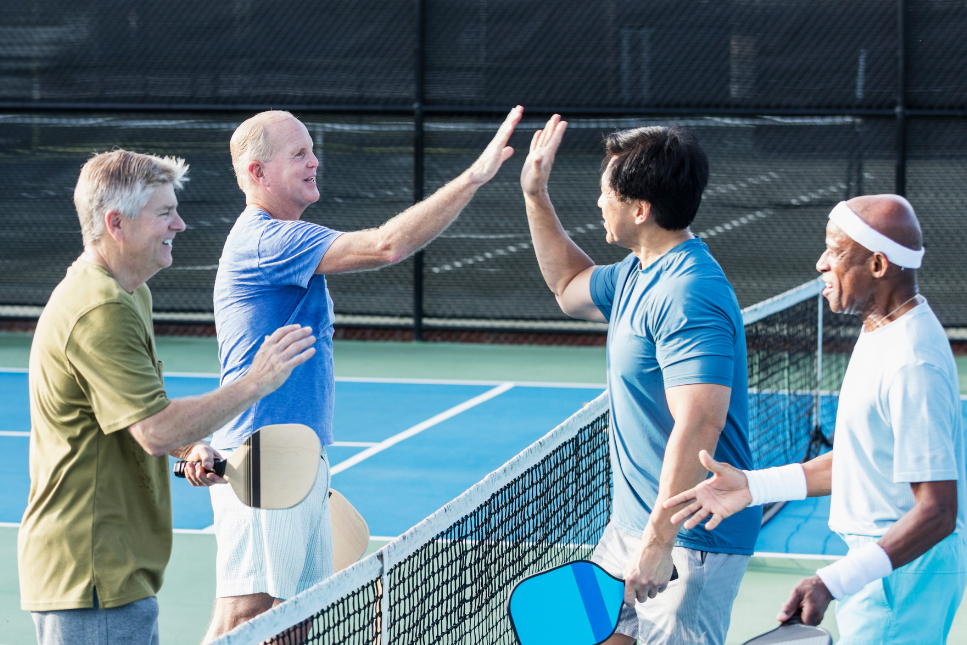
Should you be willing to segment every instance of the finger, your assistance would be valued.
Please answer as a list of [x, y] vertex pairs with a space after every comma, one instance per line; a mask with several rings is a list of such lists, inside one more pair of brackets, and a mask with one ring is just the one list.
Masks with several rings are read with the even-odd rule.
[[789, 597], [782, 607], [777, 617], [780, 622], [784, 622], [796, 615], [799, 611], [801, 600], [801, 596], [798, 584], [792, 591]]
[[523, 109], [520, 105], [511, 110], [505, 120], [501, 125], [496, 135], [492, 141], [491, 146], [502, 148], [506, 145], [516, 126], [522, 117]]
[[663, 504], [664, 509], [670, 509], [690, 501], [696, 499], [696, 488], [694, 488], [683, 492], [668, 499]]
[[689, 530], [700, 524], [709, 515], [711, 511], [703, 507], [702, 509], [701, 509], [685, 522], [684, 527]]
[[285, 347], [280, 353], [281, 358], [285, 361], [302, 352], [306, 349], [313, 346], [317, 340], [315, 336], [310, 335], [310, 336], [294, 342]]
[[562, 141], [563, 136], [568, 124], [564, 121], [560, 121], [552, 135], [548, 145], [552, 151], [556, 153]]
[[672, 516], [671, 521], [673, 524], [677, 524], [686, 519], [703, 507], [700, 502], [696, 501], [685, 508], [679, 511], [674, 515]]
[[278, 345], [282, 348], [286, 348], [293, 344], [298, 342], [310, 336], [312, 332], [312, 328], [307, 326], [305, 327], [299, 327], [286, 333], [278, 342]]
[[626, 579], [625, 584], [624, 603], [631, 607], [634, 607], [637, 597], [637, 593], [631, 581]]
[[309, 349], [289, 359], [285, 364], [285, 368], [291, 372], [291, 370], [309, 360], [316, 353], [315, 347], [310, 347]]
[[513, 156], [514, 152], [513, 148], [507, 145], [501, 152], [500, 159], [500, 163], [504, 162], [508, 159]]
[[724, 517], [717, 513], [713, 513], [711, 518], [705, 525], [705, 530], [710, 531], [715, 529], [720, 523], [724, 518]]
[[715, 460], [706, 450], [701, 450], [699, 454], [699, 458], [704, 467], [708, 470], [716, 474], [723, 474], [728, 471], [729, 465]]
[[543, 131], [541, 130], [536, 130], [532, 139], [530, 147], [530, 152], [534, 152], [537, 148], [540, 140], [541, 135]]
[[299, 328], [299, 324], [292, 324], [277, 328], [271, 335], [265, 337], [265, 342], [277, 342], [285, 335], [289, 333], [295, 329]]
[[547, 122], [543, 131], [542, 137], [539, 145], [542, 147], [546, 146], [548, 142], [553, 135], [553, 133], [558, 121], [560, 120], [560, 115], [554, 114]]

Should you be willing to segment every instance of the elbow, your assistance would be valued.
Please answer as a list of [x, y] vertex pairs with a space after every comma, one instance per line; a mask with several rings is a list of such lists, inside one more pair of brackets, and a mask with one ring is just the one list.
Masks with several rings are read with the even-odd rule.
[[938, 542], [943, 539], [954, 533], [956, 529], [957, 519], [957, 504], [956, 499], [949, 503], [936, 503], [929, 508], [929, 513], [926, 524], [932, 527]]
[[377, 244], [375, 249], [377, 260], [380, 266], [394, 265], [406, 259], [410, 254], [399, 241], [384, 239]]
[[171, 448], [156, 441], [150, 429], [139, 425], [129, 427], [129, 433], [142, 448], [146, 452], [152, 456], [157, 457], [166, 455]]

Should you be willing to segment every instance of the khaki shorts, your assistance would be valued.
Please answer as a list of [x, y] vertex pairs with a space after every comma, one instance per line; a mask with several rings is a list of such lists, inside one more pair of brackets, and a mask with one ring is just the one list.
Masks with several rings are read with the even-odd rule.
[[[634, 609], [623, 604], [616, 632], [636, 639], [642, 643], [666, 645], [678, 644], [724, 645], [729, 626], [732, 605], [751, 556], [708, 552], [675, 546], [672, 557], [680, 578], [669, 583], [665, 591], [644, 603], [636, 602]], [[640, 538], [622, 533], [612, 524], [608, 524], [590, 559], [615, 577], [622, 578], [629, 558], [640, 544]]]

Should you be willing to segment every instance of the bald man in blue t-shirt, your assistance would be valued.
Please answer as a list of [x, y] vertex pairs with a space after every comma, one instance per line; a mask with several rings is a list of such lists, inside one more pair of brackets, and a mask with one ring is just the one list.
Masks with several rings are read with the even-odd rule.
[[[701, 449], [741, 469], [753, 464], [747, 436], [747, 372], [744, 328], [735, 294], [707, 247], [688, 228], [697, 212], [709, 174], [707, 157], [693, 134], [681, 128], [647, 127], [609, 135], [599, 201], [608, 242], [631, 250], [624, 262], [598, 267], [565, 233], [548, 198], [547, 183], [566, 125], [556, 114], [534, 138], [521, 177], [530, 229], [541, 270], [563, 311], [574, 318], [610, 322], [607, 348], [609, 388], [612, 412], [610, 443], [614, 482], [613, 515], [591, 559], [626, 582], [626, 595], [617, 630], [608, 643], [724, 643], [734, 599], [757, 537], [762, 514], [753, 507], [735, 516], [733, 524], [710, 533], [700, 526], [687, 531], [669, 521], [675, 509], [663, 509], [663, 501], [703, 481], [707, 472], [693, 457]], [[681, 578], [669, 584], [674, 564]]]

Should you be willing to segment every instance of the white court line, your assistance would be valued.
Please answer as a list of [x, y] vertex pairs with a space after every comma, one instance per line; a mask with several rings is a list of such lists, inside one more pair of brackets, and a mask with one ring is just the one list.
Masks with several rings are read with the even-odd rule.
[[[507, 382], [500, 380], [478, 380], [444, 379], [394, 378], [370, 377], [335, 377], [336, 382], [382, 383], [391, 384], [417, 384], [440, 385], [464, 385], [497, 386]], [[514, 381], [516, 387], [578, 388], [601, 389], [608, 387], [605, 383], [544, 382], [538, 381]]]
[[215, 529], [214, 524], [204, 529], [173, 529], [173, 533], [184, 534], [215, 534]]
[[27, 431], [0, 431], [0, 436], [15, 437], [29, 437], [31, 432]]
[[28, 368], [0, 368], [0, 373], [28, 373]]
[[347, 441], [335, 441], [329, 446], [336, 447], [372, 447], [378, 445], [378, 442]]
[[496, 397], [514, 387], [514, 383], [506, 382], [482, 394], [432, 417], [375, 445], [332, 467], [330, 475], [335, 475], [404, 440], [457, 415], [469, 409]]

